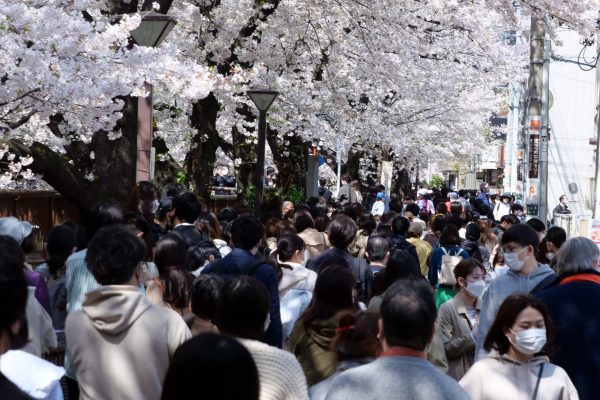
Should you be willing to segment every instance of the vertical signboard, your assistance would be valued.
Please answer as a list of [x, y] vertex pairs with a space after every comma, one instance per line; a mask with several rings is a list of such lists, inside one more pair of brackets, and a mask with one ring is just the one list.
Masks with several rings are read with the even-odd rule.
[[525, 202], [527, 206], [527, 215], [536, 216], [539, 214], [539, 204], [540, 150], [541, 116], [530, 116], [529, 123], [528, 152], [528, 160], [527, 183], [524, 189]]

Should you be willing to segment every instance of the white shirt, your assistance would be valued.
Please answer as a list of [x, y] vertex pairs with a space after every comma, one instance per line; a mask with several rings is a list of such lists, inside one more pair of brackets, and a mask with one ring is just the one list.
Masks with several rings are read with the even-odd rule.
[[374, 203], [372, 208], [371, 213], [373, 216], [378, 215], [382, 216], [385, 210], [385, 203], [379, 200]]

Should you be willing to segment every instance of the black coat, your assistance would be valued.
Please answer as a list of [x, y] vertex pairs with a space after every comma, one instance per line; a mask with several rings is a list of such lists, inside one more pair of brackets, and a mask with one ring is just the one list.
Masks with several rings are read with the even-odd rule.
[[[580, 400], [588, 400], [597, 399], [600, 394], [600, 348], [599, 344], [600, 332], [600, 308], [598, 304], [600, 297], [600, 283], [585, 281], [578, 281], [560, 284], [564, 277], [558, 279], [550, 286], [535, 295], [547, 305], [552, 319], [554, 329], [556, 350], [550, 360], [565, 370], [573, 382], [579, 394]], [[600, 274], [594, 271], [588, 273], [600, 278]], [[576, 277], [583, 277], [579, 273]]]

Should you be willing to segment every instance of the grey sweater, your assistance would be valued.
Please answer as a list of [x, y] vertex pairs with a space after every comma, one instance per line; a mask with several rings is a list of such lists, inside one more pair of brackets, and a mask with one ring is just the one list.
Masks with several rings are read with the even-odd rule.
[[342, 373], [334, 379], [327, 394], [326, 400], [382, 400], [393, 399], [400, 400], [404, 399], [411, 400], [468, 400], [469, 396], [453, 379], [437, 370], [431, 363], [423, 359], [407, 356], [394, 356], [390, 357], [382, 357], [366, 365], [350, 369]]
[[554, 271], [545, 264], [539, 264], [537, 270], [526, 276], [510, 270], [505, 274], [491, 281], [491, 282], [483, 296], [476, 342], [475, 362], [483, 358], [488, 354], [483, 348], [484, 340], [490, 328], [503, 301], [510, 295], [514, 293], [529, 293], [543, 280], [550, 275], [555, 275]]

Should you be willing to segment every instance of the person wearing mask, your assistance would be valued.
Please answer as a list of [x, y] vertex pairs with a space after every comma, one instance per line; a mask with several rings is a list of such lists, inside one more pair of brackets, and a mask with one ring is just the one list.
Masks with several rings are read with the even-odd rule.
[[221, 292], [216, 313], [215, 320], [220, 332], [227, 335], [235, 337], [251, 354], [258, 371], [260, 387], [260, 400], [308, 400], [308, 395], [306, 380], [301, 367], [297, 360], [291, 353], [269, 345], [262, 342], [269, 317], [270, 300], [268, 291], [264, 284], [252, 276], [238, 275], [226, 282]]
[[561, 247], [556, 259], [556, 270], [558, 277], [550, 286], [536, 295], [548, 308], [556, 336], [556, 352], [551, 358], [552, 362], [565, 369], [577, 389], [580, 399], [585, 400], [597, 399], [600, 389], [600, 382], [596, 377], [600, 376], [600, 365], [597, 361], [600, 357], [600, 350], [597, 345], [597, 334], [600, 330], [600, 317], [595, 299], [600, 295], [600, 251], [593, 241], [584, 237], [574, 237], [565, 242]]
[[294, 327], [290, 336], [290, 350], [298, 359], [306, 377], [308, 385], [311, 386], [331, 376], [336, 370], [336, 353], [330, 349], [335, 335], [339, 313], [343, 311], [356, 312], [354, 296], [355, 279], [345, 266], [337, 265], [331, 265], [323, 269], [318, 275], [312, 299], [308, 307]]
[[517, 219], [518, 223], [524, 223], [526, 220], [526, 215], [524, 206], [521, 204], [516, 203], [511, 206], [510, 211], [511, 215], [512, 215]]
[[508, 229], [502, 237], [502, 245], [505, 263], [510, 270], [506, 273], [491, 281], [483, 297], [480, 316], [479, 330], [477, 338], [476, 360], [485, 357], [485, 351], [483, 346], [486, 335], [503, 301], [512, 293], [521, 292], [535, 294], [551, 283], [555, 277], [554, 271], [546, 265], [537, 263], [536, 254], [539, 244], [539, 238], [535, 230], [525, 224], [518, 224]]
[[192, 336], [182, 318], [169, 308], [153, 306], [140, 289], [143, 274], [141, 264], [146, 252], [144, 242], [124, 226], [109, 226], [99, 230], [89, 244], [86, 259], [86, 264], [100, 287], [86, 294], [81, 309], [68, 315], [65, 328], [68, 356], [75, 371], [81, 392], [80, 399], [107, 399], [111, 398], [160, 399], [163, 383], [170, 361], [179, 346]]
[[544, 304], [527, 294], [512, 294], [503, 302], [484, 342], [484, 349], [490, 352], [489, 356], [475, 363], [459, 383], [473, 399], [499, 400], [510, 399], [532, 399], [543, 400], [548, 399], [575, 400], [579, 399], [577, 391], [564, 369], [549, 362], [549, 358], [543, 351], [552, 344], [553, 330], [548, 312]]
[[457, 380], [461, 379], [474, 362], [475, 341], [481, 304], [481, 298], [486, 288], [485, 278], [485, 271], [480, 262], [473, 259], [469, 259], [460, 262], [454, 269], [455, 276], [459, 293], [440, 307], [438, 316], [448, 363], [448, 375]]
[[494, 219], [499, 222], [503, 216], [510, 214], [511, 202], [512, 196], [507, 193], [503, 193], [499, 199], [500, 201], [495, 205], [493, 213]]
[[353, 368], [342, 373], [334, 379], [325, 400], [403, 399], [418, 400], [465, 400], [469, 398], [462, 388], [453, 379], [436, 369], [426, 358], [425, 348], [432, 337], [437, 313], [432, 289], [424, 280], [414, 281], [400, 280], [387, 290], [381, 305], [381, 317], [379, 321], [379, 335], [383, 351], [380, 357], [371, 363]]
[[341, 257], [345, 260], [357, 282], [356, 284], [357, 292], [357, 299], [366, 304], [371, 293], [372, 277], [372, 273], [365, 259], [354, 257], [347, 251], [348, 247], [355, 239], [358, 229], [357, 224], [349, 217], [342, 214], [335, 217], [328, 225], [328, 237], [332, 248], [323, 252], [320, 256], [310, 259], [305, 267], [319, 273], [323, 265], [332, 257]]
[[372, 362], [381, 354], [381, 345], [378, 339], [378, 325], [379, 315], [375, 313], [361, 311], [355, 314], [347, 313], [341, 316], [336, 329], [336, 336], [332, 345], [333, 350], [337, 353], [337, 364], [336, 373], [325, 380], [309, 388], [309, 392], [311, 400], [324, 400], [329, 390], [334, 379], [341, 373], [352, 368]]
[[259, 400], [259, 393], [260, 387], [258, 371], [251, 354], [240, 342], [228, 336], [211, 333], [206, 333], [189, 340], [180, 346], [174, 355], [165, 379], [161, 400], [178, 400], [190, 398], [194, 392], [205, 399], [236, 400]]
[[563, 228], [556, 226], [552, 226], [547, 230], [545, 240], [546, 238], [546, 243], [545, 256], [550, 262], [550, 267], [554, 269], [556, 265], [556, 258], [562, 245], [566, 242], [567, 238], [566, 236], [566, 232]]

